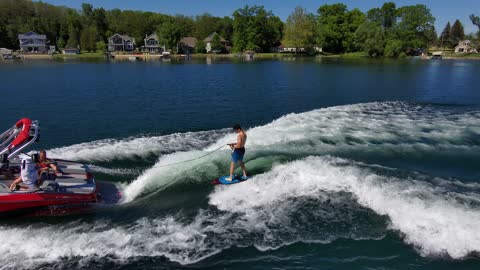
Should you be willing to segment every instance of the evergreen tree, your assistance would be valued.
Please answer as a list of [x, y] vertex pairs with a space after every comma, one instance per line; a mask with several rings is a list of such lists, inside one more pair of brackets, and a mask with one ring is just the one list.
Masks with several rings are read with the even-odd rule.
[[448, 22], [441, 34], [439, 38], [439, 45], [442, 47], [451, 47], [451, 40], [450, 38], [451, 26], [450, 22]]
[[450, 36], [452, 42], [451, 46], [454, 47], [461, 41], [464, 40], [465, 37], [464, 28], [460, 21], [457, 19], [451, 27]]

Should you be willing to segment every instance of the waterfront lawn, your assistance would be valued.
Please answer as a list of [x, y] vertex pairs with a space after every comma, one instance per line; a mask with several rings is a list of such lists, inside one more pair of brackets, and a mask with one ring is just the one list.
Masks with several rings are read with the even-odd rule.
[[104, 52], [96, 51], [98, 52], [89, 52], [83, 51], [80, 54], [72, 55], [58, 54], [54, 54], [53, 57], [56, 58], [101, 58], [105, 57]]

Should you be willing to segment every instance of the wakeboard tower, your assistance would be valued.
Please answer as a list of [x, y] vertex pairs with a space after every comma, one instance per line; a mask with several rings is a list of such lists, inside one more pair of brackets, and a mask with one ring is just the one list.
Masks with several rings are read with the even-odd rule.
[[36, 162], [34, 156], [23, 153], [32, 144], [39, 141], [40, 131], [38, 121], [33, 121], [27, 118], [22, 118], [13, 126], [0, 135], [0, 216], [47, 215], [59, 215], [82, 211], [95, 205], [117, 203], [121, 197], [121, 193], [115, 184], [107, 182], [100, 182], [96, 181], [88, 165], [72, 161], [57, 159], [53, 160], [63, 173], [61, 174], [52, 171], [48, 172], [48, 179], [39, 184], [36, 190], [27, 190], [21, 183], [14, 190], [10, 190], [10, 183], [20, 175], [22, 163], [26, 157], [31, 156], [30, 162]]

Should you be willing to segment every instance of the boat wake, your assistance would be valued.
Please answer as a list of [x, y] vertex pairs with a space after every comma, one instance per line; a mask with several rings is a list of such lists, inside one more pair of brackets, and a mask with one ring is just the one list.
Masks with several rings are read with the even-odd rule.
[[162, 136], [152, 136], [132, 137], [124, 139], [108, 139], [72, 145], [48, 150], [50, 156], [52, 157], [70, 160], [89, 161], [89, 162], [102, 161], [108, 161], [126, 159], [131, 159], [146, 158], [152, 155], [157, 156], [176, 152], [187, 151], [202, 148], [213, 143], [218, 139], [224, 136], [228, 132], [227, 128], [222, 130], [204, 131], [196, 132], [178, 133]]
[[[125, 186], [125, 202], [133, 202], [139, 199], [154, 200], [148, 195], [191, 183], [208, 187], [205, 204], [198, 202], [194, 208], [178, 206], [179, 211], [158, 216], [146, 215], [127, 223], [104, 220], [90, 222], [84, 221], [51, 225], [40, 224], [11, 226], [0, 225], [0, 261], [5, 268], [35, 268], [43, 266], [66, 267], [63, 263], [73, 262], [74, 266], [86, 267], [103, 258], [126, 265], [142, 257], [163, 257], [180, 264], [192, 264], [234, 247], [254, 247], [261, 251], [273, 250], [295, 243], [316, 243], [328, 245], [340, 239], [381, 241], [387, 233], [392, 233], [417, 250], [421, 256], [447, 256], [454, 259], [462, 259], [470, 254], [480, 252], [480, 235], [475, 231], [480, 219], [480, 183], [418, 172], [414, 169], [419, 160], [431, 160], [433, 164], [446, 156], [451, 158], [434, 168], [459, 166], [463, 172], [476, 167], [480, 158], [480, 112], [438, 108], [434, 106], [389, 102], [334, 107], [297, 114], [289, 114], [266, 125], [248, 129], [247, 167], [254, 175], [251, 180], [236, 185], [209, 187], [210, 180], [226, 171], [230, 151], [222, 149], [203, 158], [173, 166], [165, 166], [202, 156], [233, 140], [235, 135], [225, 130], [197, 133], [171, 135], [177, 138], [170, 146], [164, 138], [143, 138], [85, 143], [92, 147], [83, 148], [79, 145], [53, 149], [51, 156], [70, 158], [75, 156], [92, 161], [110, 161], [118, 158], [129, 159], [136, 155], [147, 156], [154, 152], [159, 158], [152, 167], [142, 172]], [[186, 148], [179, 140], [192, 141], [198, 140]], [[120, 207], [125, 211], [136, 205], [127, 203]], [[399, 163], [384, 163], [393, 159]], [[461, 164], [451, 161], [460, 159]]]
[[[360, 104], [327, 108], [299, 114], [289, 114], [266, 125], [248, 130], [247, 153], [246, 157], [249, 169], [255, 172], [260, 172], [270, 169], [273, 164], [293, 160], [311, 155], [331, 155], [393, 166], [405, 166], [409, 169], [421, 170], [426, 166], [440, 172], [445, 168], [466, 172], [472, 175], [478, 174], [476, 160], [480, 159], [480, 111], [473, 111], [466, 113], [453, 110], [439, 110], [431, 106], [409, 104], [396, 102]], [[234, 133], [218, 138], [216, 142], [200, 150], [177, 152], [162, 156], [154, 166], [143, 173], [125, 189], [127, 203], [145, 192], [155, 191], [185, 181], [208, 181], [226, 172], [229, 160], [229, 150], [218, 151], [204, 159], [189, 163], [182, 163], [177, 166], [164, 166], [195, 158], [235, 140]], [[420, 162], [424, 167], [418, 167]]]
[[209, 196], [209, 206], [204, 209], [198, 209], [193, 217], [187, 217], [180, 214], [159, 218], [143, 217], [126, 226], [105, 221], [90, 223], [80, 221], [62, 225], [4, 226], [0, 226], [0, 261], [5, 268], [26, 268], [52, 264], [81, 258], [78, 264], [85, 265], [101, 258], [108, 258], [118, 263], [127, 263], [142, 257], [164, 257], [181, 264], [195, 263], [232, 247], [254, 246], [262, 252], [299, 242], [328, 244], [338, 239], [365, 240], [381, 240], [388, 231], [396, 231], [405, 242], [412, 245], [424, 256], [438, 256], [445, 255], [458, 259], [480, 250], [480, 239], [475, 225], [480, 223], [480, 186], [471, 184], [467, 192], [463, 183], [442, 179], [425, 179], [425, 175], [415, 178], [399, 178], [387, 175], [392, 169], [363, 164], [329, 156], [323, 157], [309, 157], [280, 165], [265, 173], [257, 175], [247, 182], [231, 186], [218, 186]]

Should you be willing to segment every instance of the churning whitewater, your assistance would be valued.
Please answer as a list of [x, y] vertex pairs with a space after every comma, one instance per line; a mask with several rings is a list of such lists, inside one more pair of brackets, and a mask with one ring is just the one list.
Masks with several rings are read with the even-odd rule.
[[[159, 136], [96, 141], [49, 150], [50, 156], [103, 163], [96, 168], [106, 174], [124, 173], [133, 179], [124, 184], [124, 202], [112, 211], [131, 211], [143, 203], [153, 208], [168, 192], [181, 196], [182, 190], [201, 190], [202, 198], [188, 205], [173, 205], [180, 210], [158, 215], [135, 216], [131, 222], [115, 222], [107, 218], [94, 221], [74, 221], [64, 224], [4, 225], [0, 226], [0, 258], [3, 268], [30, 268], [45, 265], [65, 266], [64, 261], [75, 260], [78, 267], [102, 258], [121, 263], [144, 257], [163, 257], [181, 264], [195, 263], [233, 247], [254, 247], [261, 251], [273, 250], [296, 243], [315, 243], [327, 245], [339, 239], [380, 241], [391, 232], [422, 256], [446, 256], [459, 260], [480, 250], [480, 235], [475, 231], [480, 219], [480, 185], [462, 177], [445, 177], [428, 173], [431, 165], [450, 166], [444, 159], [452, 156], [464, 162], [462, 169], [468, 171], [472, 165], [467, 160], [480, 158], [480, 111], [451, 107], [390, 102], [339, 106], [284, 116], [266, 125], [248, 129], [246, 166], [254, 175], [251, 180], [236, 185], [211, 187], [209, 181], [226, 172], [230, 152], [221, 146], [235, 139], [226, 129]], [[109, 172], [104, 163], [122, 160], [142, 159], [153, 154], [157, 158], [146, 170], [138, 171], [134, 168], [124, 168]], [[220, 149], [201, 159], [170, 166], [165, 166], [202, 156], [220, 147]], [[417, 160], [432, 161], [424, 167], [417, 167]]]

